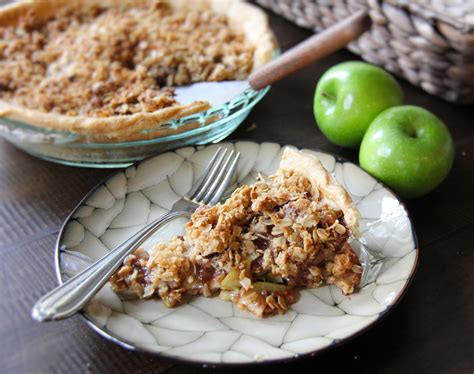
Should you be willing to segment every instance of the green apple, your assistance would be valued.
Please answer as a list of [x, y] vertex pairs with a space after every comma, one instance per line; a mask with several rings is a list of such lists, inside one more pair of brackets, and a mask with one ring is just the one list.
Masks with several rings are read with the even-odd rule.
[[375, 117], [383, 111], [393, 106], [401, 105], [403, 101], [403, 92], [394, 78], [381, 68], [360, 61], [352, 61], [335, 65], [324, 73], [317, 85], [314, 100], [314, 113], [318, 126], [326, 137], [332, 142], [340, 146], [352, 148], [357, 148], [361, 142], [366, 130]]
[[445, 179], [451, 168], [454, 157], [454, 146], [452, 138], [445, 124], [437, 117], [425, 109], [414, 106], [400, 106], [388, 109], [379, 115], [370, 125], [364, 137], [360, 148], [359, 161], [362, 168], [382, 181], [406, 198], [412, 198], [421, 196], [431, 191]]

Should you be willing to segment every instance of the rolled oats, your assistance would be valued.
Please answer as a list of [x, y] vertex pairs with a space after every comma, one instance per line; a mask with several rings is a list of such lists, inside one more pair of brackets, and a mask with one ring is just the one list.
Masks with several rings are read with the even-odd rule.
[[[208, 296], [221, 288], [221, 282], [229, 275], [225, 282], [235, 304], [259, 316], [285, 312], [296, 299], [295, 289], [303, 287], [317, 287], [322, 284], [333, 284], [342, 289], [344, 293], [352, 293], [361, 280], [361, 269], [357, 256], [348, 243], [350, 228], [345, 226], [343, 212], [329, 205], [321, 192], [312, 186], [308, 178], [295, 172], [280, 170], [266, 181], [260, 177], [253, 186], [240, 186], [226, 202], [215, 206], [203, 206], [196, 210], [187, 224], [185, 238], [176, 238], [167, 244], [158, 244], [149, 256], [146, 267], [140, 268], [147, 274], [139, 285], [135, 285], [124, 268], [136, 264], [138, 259], [143, 253], [135, 253], [136, 259], [130, 263], [130, 257], [112, 279], [113, 288], [119, 291], [129, 288], [140, 297], [150, 297], [150, 287], [154, 287], [158, 295], [167, 297], [167, 304], [174, 305], [180, 300], [179, 293], [196, 293]], [[285, 284], [276, 284], [267, 280], [262, 283], [261, 279], [281, 279]], [[312, 191], [319, 191], [315, 196]]]
[[85, 7], [81, 11], [61, 10], [50, 19], [37, 23], [33, 12], [22, 18], [19, 25], [0, 27], [0, 99], [26, 108], [72, 116], [106, 117], [154, 111], [176, 105], [172, 86], [204, 81], [241, 80], [246, 78], [252, 68], [254, 48], [247, 43], [243, 34], [239, 34], [229, 28], [226, 17], [209, 11], [185, 10], [172, 10], [167, 1], [149, 1], [139, 5], [96, 8]]

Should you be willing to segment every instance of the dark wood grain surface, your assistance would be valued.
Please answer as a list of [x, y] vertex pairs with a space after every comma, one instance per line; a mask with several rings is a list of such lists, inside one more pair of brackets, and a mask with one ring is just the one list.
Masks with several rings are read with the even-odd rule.
[[[383, 373], [474, 373], [474, 367], [474, 145], [474, 108], [455, 106], [428, 95], [404, 82], [400, 82], [406, 94], [406, 103], [423, 106], [442, 118], [448, 125], [455, 139], [456, 155], [453, 169], [447, 180], [434, 192], [424, 198], [406, 202], [420, 240], [421, 255], [419, 268], [412, 285], [398, 307], [375, 328], [348, 343], [321, 356], [287, 365], [264, 368], [260, 372], [331, 372], [336, 368], [352, 373], [364, 372]], [[94, 372], [192, 372], [201, 370], [167, 362], [152, 356], [130, 352], [111, 343], [91, 331], [79, 316], [60, 322], [40, 324], [33, 322], [29, 315], [32, 304], [42, 295], [56, 285], [53, 273], [53, 247], [61, 223], [85, 193], [112, 171], [73, 168], [45, 162], [23, 153], [0, 139], [0, 248], [1, 260], [0, 283], [0, 373], [43, 372], [74, 373]], [[303, 147], [316, 148], [344, 156], [357, 163], [357, 153], [333, 146], [321, 134], [315, 124], [312, 112], [312, 97], [317, 80], [327, 68], [339, 62], [357, 58], [344, 50], [276, 84], [231, 138], [281, 142]], [[284, 50], [307, 37], [309, 33], [273, 15], [271, 23]]]

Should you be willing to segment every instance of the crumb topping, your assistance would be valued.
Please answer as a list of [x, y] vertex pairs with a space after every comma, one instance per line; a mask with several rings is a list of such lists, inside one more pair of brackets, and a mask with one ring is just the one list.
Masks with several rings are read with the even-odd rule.
[[173, 86], [205, 81], [239, 80], [245, 79], [252, 69], [253, 49], [246, 41], [244, 35], [236, 33], [228, 25], [226, 17], [209, 11], [173, 11], [165, 1], [150, 1], [142, 5], [107, 8], [86, 8], [79, 11], [61, 10], [54, 17], [40, 24], [35, 23], [35, 14], [31, 13], [21, 19], [19, 25], [0, 28], [0, 99], [26, 108], [72, 116], [106, 117], [144, 112], [151, 112], [178, 104], [174, 98]]
[[[214, 206], [201, 206], [192, 216], [186, 227], [186, 236], [175, 238], [166, 244], [160, 244], [150, 253], [145, 266], [147, 274], [141, 282], [129, 276], [120, 276], [120, 269], [111, 280], [114, 289], [119, 292], [127, 292], [145, 298], [158, 294], [168, 305], [173, 306], [180, 302], [183, 294], [200, 294], [210, 296], [219, 289], [223, 298], [260, 317], [285, 312], [289, 306], [297, 300], [297, 288], [314, 288], [324, 284], [334, 284], [346, 294], [351, 294], [360, 283], [362, 270], [356, 254], [348, 243], [350, 233], [341, 210], [334, 207], [307, 178], [292, 171], [280, 171], [266, 181], [260, 177], [254, 185], [239, 187], [225, 203]], [[135, 283], [141, 283], [141, 289]]]

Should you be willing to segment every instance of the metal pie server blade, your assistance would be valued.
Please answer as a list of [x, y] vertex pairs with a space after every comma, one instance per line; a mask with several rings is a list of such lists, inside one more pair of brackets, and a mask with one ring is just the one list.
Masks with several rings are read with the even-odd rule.
[[182, 104], [188, 104], [194, 101], [207, 101], [214, 107], [224, 104], [241, 95], [244, 91], [250, 87], [247, 81], [224, 81], [220, 82], [202, 82], [184, 86], [179, 86], [175, 88], [175, 99]]

